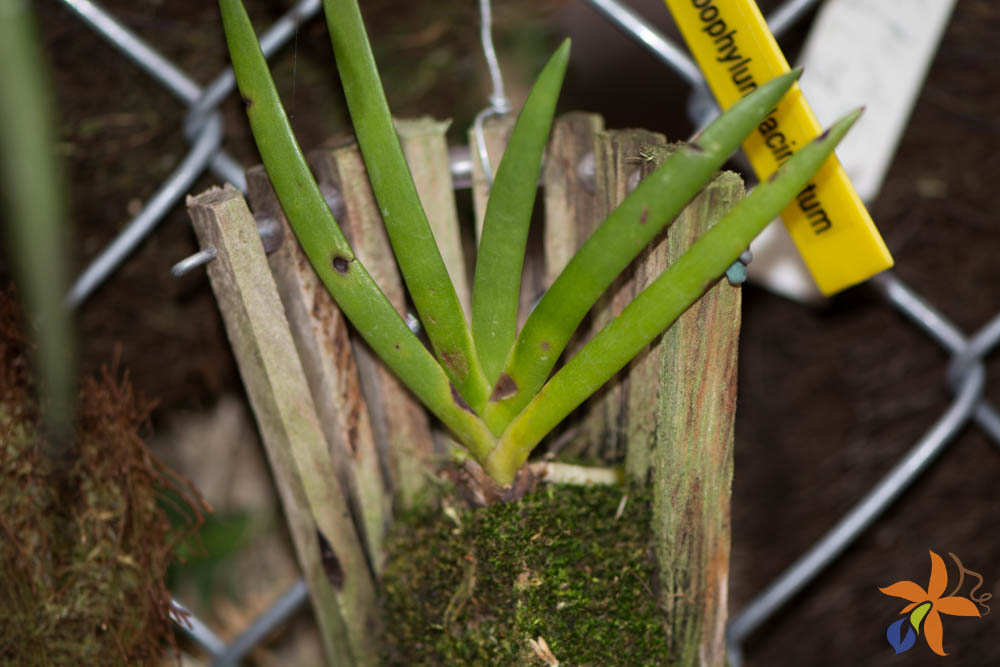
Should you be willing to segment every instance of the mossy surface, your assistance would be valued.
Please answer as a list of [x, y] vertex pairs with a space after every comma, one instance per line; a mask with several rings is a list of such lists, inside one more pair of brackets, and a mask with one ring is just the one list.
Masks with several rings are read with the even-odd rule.
[[[170, 594], [164, 582], [174, 540], [189, 532], [191, 518], [201, 512], [186, 486], [153, 458], [139, 434], [153, 405], [135, 394], [126, 378], [112, 370], [82, 383], [77, 409], [77, 430], [68, 461], [58, 467], [48, 456], [49, 447], [40, 434], [42, 419], [28, 361], [28, 342], [19, 329], [20, 318], [12, 298], [0, 289], [0, 665], [49, 666], [160, 665], [164, 651], [174, 643]], [[178, 508], [188, 511], [189, 523], [172, 530], [156, 498], [164, 489], [174, 489]]]
[[[530, 642], [542, 638], [561, 665], [646, 665], [669, 664], [662, 613], [657, 603], [655, 562], [650, 549], [650, 503], [637, 490], [618, 487], [547, 486], [515, 502], [459, 513], [430, 512], [398, 523], [384, 574], [385, 663], [397, 665], [496, 664], [543, 665], [547, 663]], [[629, 495], [623, 511], [616, 517], [623, 495]]]

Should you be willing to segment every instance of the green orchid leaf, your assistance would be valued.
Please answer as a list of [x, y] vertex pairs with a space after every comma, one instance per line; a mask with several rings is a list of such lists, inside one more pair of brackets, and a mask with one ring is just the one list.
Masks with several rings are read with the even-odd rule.
[[543, 385], [572, 335], [599, 297], [628, 265], [716, 173], [729, 156], [795, 82], [802, 70], [795, 70], [770, 81], [748, 95], [712, 123], [690, 144], [673, 155], [639, 185], [595, 231], [566, 266], [528, 318], [507, 360], [501, 382], [508, 390], [503, 394], [495, 393], [482, 414], [493, 433], [500, 433]]
[[543, 152], [551, 127], [558, 97], [569, 58], [570, 43], [567, 39], [549, 60], [534, 85], [516, 122], [493, 183], [484, 219], [475, 268], [472, 308], [472, 329], [477, 351], [487, 379], [492, 386], [498, 379], [516, 335], [518, 299], [529, 226], [536, 196]]
[[314, 269], [342, 311], [376, 353], [414, 394], [466, 444], [474, 456], [481, 457], [491, 448], [493, 436], [455, 393], [449, 378], [438, 363], [406, 325], [355, 255], [331, 213], [307, 165], [285, 114], [252, 26], [241, 0], [219, 0], [224, 28], [238, 85], [246, 104], [248, 117], [260, 154], [286, 216]]
[[459, 300], [433, 236], [396, 133], [357, 2], [353, 0], [324, 0], [323, 4], [337, 65], [354, 128], [367, 170], [398, 265], [421, 321], [438, 359], [459, 393], [475, 409], [486, 403], [489, 388], [473, 344], [473, 339]]
[[65, 180], [53, 150], [56, 140], [52, 95], [35, 22], [33, 3], [5, 3], [0, 11], [0, 116], [0, 208], [4, 215], [5, 259], [11, 264], [25, 315], [31, 324], [27, 328], [37, 346], [33, 361], [39, 385], [48, 453], [60, 467], [65, 466], [73, 436], [76, 393], [74, 354], [75, 343], [69, 308], [64, 303], [67, 281], [67, 252]]
[[794, 155], [773, 175], [727, 214], [637, 297], [550, 379], [511, 423], [484, 465], [488, 473], [501, 483], [508, 483], [542, 437], [622, 368], [717, 281], [747, 247], [752, 239], [804, 188], [814, 173], [826, 160], [860, 114], [860, 109], [848, 115]]

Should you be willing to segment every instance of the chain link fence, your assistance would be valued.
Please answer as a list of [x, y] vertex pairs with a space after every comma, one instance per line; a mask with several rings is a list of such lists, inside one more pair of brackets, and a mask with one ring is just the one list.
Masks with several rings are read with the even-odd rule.
[[[869, 281], [888, 306], [897, 310], [950, 355], [944, 376], [953, 399], [925, 434], [855, 506], [848, 511], [830, 530], [730, 620], [727, 636], [732, 666], [742, 664], [742, 644], [842, 554], [928, 468], [962, 429], [972, 423], [1000, 446], [1000, 413], [985, 397], [985, 359], [1000, 342], [1000, 313], [971, 335], [960, 330], [893, 273], [887, 271]], [[104, 248], [77, 279], [67, 296], [68, 306], [78, 309], [101, 283], [113, 277], [114, 271], [182, 198], [205, 170], [245, 191], [244, 167], [220, 147], [226, 130], [217, 107], [236, 88], [232, 70], [227, 68], [203, 87], [91, 0], [60, 0], [85, 23], [182, 102], [187, 110], [182, 123], [189, 150], [154, 194], [117, 237]], [[187, 620], [178, 629], [208, 653], [215, 665], [235, 665], [306, 603], [309, 595], [304, 581], [300, 580], [228, 645], [178, 601], [173, 603]], [[633, 11], [614, 0], [588, 0], [591, 6], [651, 52], [692, 87], [689, 110], [694, 121], [703, 121], [713, 110], [699, 70], [684, 52]], [[271, 56], [294, 35], [299, 26], [319, 13], [320, 0], [301, 0], [260, 37], [265, 56]], [[778, 37], [813, 9], [818, 0], [788, 0], [767, 18], [772, 31]], [[210, 253], [198, 253], [175, 266], [176, 275], [212, 260]], [[468, 159], [452, 164], [459, 175], [469, 169]]]

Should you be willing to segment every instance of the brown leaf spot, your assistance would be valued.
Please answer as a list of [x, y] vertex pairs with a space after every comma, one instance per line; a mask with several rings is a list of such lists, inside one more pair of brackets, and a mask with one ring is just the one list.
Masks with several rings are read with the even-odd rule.
[[462, 396], [458, 392], [454, 386], [455, 385], [450, 385], [451, 396], [453, 401], [459, 408], [468, 412], [471, 414], [475, 414], [474, 412]]
[[348, 270], [349, 266], [349, 260], [344, 257], [339, 255], [335, 255], [332, 259], [332, 265], [334, 270], [341, 274], [345, 274]]
[[644, 205], [640, 218], [639, 222], [644, 225], [647, 221], [649, 213], [648, 205]]
[[441, 355], [442, 362], [447, 368], [451, 369], [452, 373], [460, 377], [464, 377], [468, 372], [468, 364], [464, 354], [457, 351], [443, 351]]
[[551, 349], [551, 345], [546, 341], [542, 341], [540, 344], [540, 348], [544, 351], [548, 351]]
[[498, 380], [496, 385], [490, 397], [490, 402], [499, 402], [514, 395], [518, 389], [516, 382], [508, 374], [503, 373]]

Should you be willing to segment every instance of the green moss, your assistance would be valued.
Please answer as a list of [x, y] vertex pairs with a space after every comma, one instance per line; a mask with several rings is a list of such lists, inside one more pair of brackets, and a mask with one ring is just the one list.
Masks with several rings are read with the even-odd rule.
[[[648, 500], [637, 491], [611, 487], [546, 487], [516, 502], [448, 516], [438, 511], [402, 522], [390, 544], [390, 558], [383, 576], [386, 636], [386, 664], [496, 664], [545, 665], [528, 642], [542, 636], [561, 665], [667, 664], [663, 618], [655, 597], [656, 575], [650, 540], [650, 512]], [[630, 496], [619, 519], [615, 516], [625, 492]]]

